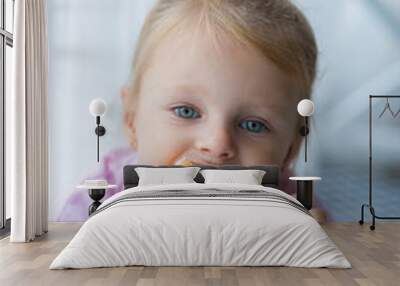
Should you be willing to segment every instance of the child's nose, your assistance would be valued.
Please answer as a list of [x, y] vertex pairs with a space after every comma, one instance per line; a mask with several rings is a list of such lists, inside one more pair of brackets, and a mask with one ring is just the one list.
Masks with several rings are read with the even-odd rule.
[[211, 160], [217, 163], [232, 159], [236, 156], [236, 153], [233, 140], [228, 128], [224, 126], [215, 126], [215, 125], [208, 128], [204, 132], [198, 139], [196, 144], [197, 149], [204, 153]]

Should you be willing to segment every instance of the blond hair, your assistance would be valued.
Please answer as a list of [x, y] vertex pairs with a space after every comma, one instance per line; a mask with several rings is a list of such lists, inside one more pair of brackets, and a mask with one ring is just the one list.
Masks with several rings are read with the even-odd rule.
[[137, 45], [134, 57], [132, 71], [132, 82], [129, 93], [138, 94], [140, 90], [141, 77], [157, 44], [169, 33], [187, 21], [197, 21], [205, 25], [208, 31], [214, 30], [216, 33], [223, 32], [242, 43], [253, 47], [274, 63], [289, 76], [295, 80], [301, 98], [310, 97], [316, 72], [317, 48], [314, 36], [311, 28], [303, 14], [288, 0], [159, 0], [147, 16], [144, 23]]

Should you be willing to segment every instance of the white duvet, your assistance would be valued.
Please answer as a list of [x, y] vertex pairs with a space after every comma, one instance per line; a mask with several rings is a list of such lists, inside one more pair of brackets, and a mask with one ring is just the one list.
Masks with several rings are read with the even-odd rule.
[[205, 188], [214, 188], [227, 191], [256, 190], [278, 195], [298, 204], [294, 198], [277, 189], [251, 185], [211, 184], [193, 184], [149, 186], [136, 187], [121, 192], [106, 200], [100, 207], [98, 213], [89, 218], [71, 241], [50, 265], [50, 269], [108, 267], [134, 265], [159, 266], [272, 266], [351, 268], [350, 264], [316, 221], [308, 214], [291, 205], [276, 201], [255, 198], [215, 197], [190, 197], [156, 198], [133, 200], [120, 200], [137, 192], [179, 190], [201, 191], [206, 192]]

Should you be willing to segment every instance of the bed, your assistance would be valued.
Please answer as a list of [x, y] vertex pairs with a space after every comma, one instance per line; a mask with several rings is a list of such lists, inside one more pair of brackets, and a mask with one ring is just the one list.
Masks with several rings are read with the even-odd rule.
[[[104, 201], [97, 211], [85, 222], [75, 236], [50, 265], [50, 269], [113, 267], [134, 265], [155, 266], [272, 266], [350, 268], [350, 264], [343, 254], [309, 213], [297, 200], [278, 189], [279, 168], [275, 166], [222, 166], [217, 169], [258, 169], [266, 171], [260, 185], [206, 183], [200, 174], [196, 175], [193, 183], [138, 186], [139, 178], [135, 168], [154, 166], [133, 165], [124, 167], [124, 180], [125, 190]], [[214, 169], [218, 167], [199, 166], [203, 169]]]

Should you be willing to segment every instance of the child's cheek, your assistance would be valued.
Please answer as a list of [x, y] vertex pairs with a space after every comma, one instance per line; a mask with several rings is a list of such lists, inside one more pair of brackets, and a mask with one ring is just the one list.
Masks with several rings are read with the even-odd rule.
[[271, 164], [278, 165], [282, 164], [287, 153], [288, 149], [286, 144], [282, 144], [282, 142], [276, 142], [272, 139], [271, 141], [263, 142], [263, 144], [249, 144], [248, 142], [245, 144], [240, 144], [239, 153], [240, 163], [244, 165]]
[[147, 132], [137, 135], [140, 136], [138, 143], [138, 156], [140, 161], [139, 163], [151, 164], [164, 165], [174, 165], [186, 150], [189, 147], [187, 143], [188, 140], [184, 136], [180, 136], [174, 132], [174, 130], [165, 126], [160, 127], [157, 132]]

